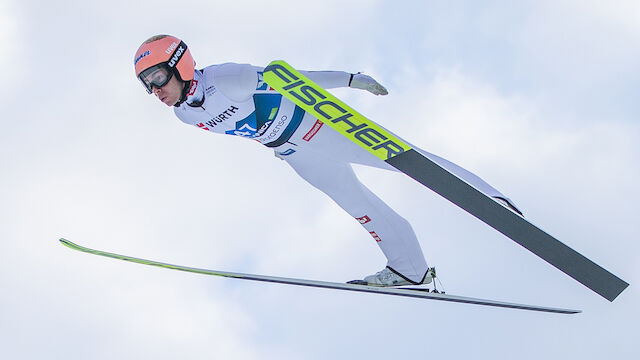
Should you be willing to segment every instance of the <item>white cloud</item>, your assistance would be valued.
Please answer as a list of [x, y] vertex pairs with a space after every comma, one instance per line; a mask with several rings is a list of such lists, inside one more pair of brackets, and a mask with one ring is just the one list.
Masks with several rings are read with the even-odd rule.
[[3, 70], [3, 81], [4, 85], [1, 90], [3, 99], [9, 96], [13, 87], [8, 86], [8, 84], [15, 83], [24, 69], [22, 61], [23, 59], [23, 39], [19, 36], [20, 32], [19, 14], [15, 9], [12, 1], [8, 0], [0, 2], [0, 41], [3, 45], [0, 50], [0, 65]]
[[[561, 109], [558, 114], [532, 99], [516, 95], [503, 95], [490, 85], [465, 76], [457, 70], [442, 69], [426, 87], [409, 88], [398, 94], [394, 103], [381, 114], [381, 118], [395, 120], [389, 124], [401, 134], [406, 134], [410, 141], [471, 169], [515, 198], [518, 190], [526, 197], [526, 188], [544, 186], [550, 197], [571, 194], [565, 201], [575, 201], [586, 196], [606, 202], [606, 193], [596, 192], [588, 187], [596, 183], [606, 189], [614, 169], [624, 168], [625, 172], [616, 179], [617, 185], [632, 193], [631, 179], [640, 174], [640, 170], [633, 159], [638, 150], [640, 141], [640, 130], [637, 124], [620, 121], [616, 117], [594, 121], [575, 122], [580, 116], [580, 109]], [[410, 109], [406, 112], [398, 112], [398, 109]], [[409, 72], [407, 78], [414, 76]], [[574, 174], [581, 174], [574, 179]]]
[[521, 77], [528, 78], [530, 73], [535, 73], [537, 77], [528, 79], [538, 87], [548, 86], [548, 96], [556, 98], [555, 106], [564, 101], [580, 102], [580, 98], [589, 98], [590, 106], [596, 108], [601, 103], [608, 106], [607, 110], [619, 100], [610, 100], [611, 97], [625, 97], [625, 93], [637, 83], [638, 75], [637, 64], [640, 59], [640, 31], [637, 19], [640, 13], [637, 2], [627, 1], [614, 4], [592, 1], [568, 1], [564, 2], [537, 2], [528, 9], [527, 16], [522, 19], [522, 25], [510, 33], [518, 52], [514, 55], [520, 67]]
[[637, 20], [640, 15], [640, 5], [637, 1], [629, 0], [619, 1], [614, 4], [592, 0], [590, 1], [576, 1], [568, 2], [563, 5], [575, 12], [591, 20], [596, 23], [605, 24], [609, 27], [625, 33], [629, 38], [633, 38], [639, 41], [640, 25]]
[[[0, 39], [4, 44], [9, 43], [11, 39], [15, 33], [16, 24], [14, 18], [15, 15], [11, 12], [10, 7], [9, 1], [3, 1], [0, 5]], [[12, 48], [4, 46], [2, 49], [0, 54], [2, 59], [6, 59], [7, 52]]]

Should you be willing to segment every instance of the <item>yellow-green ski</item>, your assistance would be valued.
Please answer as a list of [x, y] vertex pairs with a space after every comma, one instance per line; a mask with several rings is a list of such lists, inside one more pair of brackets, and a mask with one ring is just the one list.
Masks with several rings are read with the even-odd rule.
[[457, 296], [447, 294], [433, 293], [426, 291], [368, 286], [300, 279], [248, 274], [203, 269], [170, 264], [102, 251], [89, 248], [76, 244], [61, 237], [60, 242], [71, 249], [91, 254], [127, 261], [147, 265], [193, 273], [239, 279], [312, 287], [392, 295], [399, 296], [470, 304], [535, 311], [566, 314], [574, 314], [582, 311], [576, 310], [519, 304]]
[[331, 127], [380, 159], [385, 161], [412, 148], [408, 144], [388, 132], [350, 107], [291, 67], [283, 61], [274, 61], [265, 69], [264, 80], [273, 88], [324, 123]]

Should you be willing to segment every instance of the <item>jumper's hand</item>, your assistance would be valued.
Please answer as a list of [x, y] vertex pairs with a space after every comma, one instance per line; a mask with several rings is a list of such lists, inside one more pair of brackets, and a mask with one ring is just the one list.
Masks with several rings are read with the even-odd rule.
[[387, 89], [370, 76], [359, 73], [353, 74], [350, 82], [348, 87], [367, 90], [373, 94], [378, 95], [387, 95], [388, 93]]

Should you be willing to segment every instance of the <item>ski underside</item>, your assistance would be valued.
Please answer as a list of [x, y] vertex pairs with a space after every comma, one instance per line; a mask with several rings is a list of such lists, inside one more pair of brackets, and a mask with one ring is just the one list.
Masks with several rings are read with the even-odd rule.
[[450, 201], [503, 234], [611, 302], [629, 285], [624, 281], [523, 218], [413, 149], [408, 143], [387, 131], [379, 125], [365, 117], [307, 78], [284, 61], [273, 61], [265, 68], [263, 76], [267, 84], [300, 107], [311, 114], [361, 147]]
[[249, 274], [195, 268], [142, 259], [93, 249], [81, 246], [61, 237], [60, 242], [71, 249], [87, 253], [141, 264], [199, 274], [238, 279], [295, 285], [311, 287], [381, 294], [451, 302], [481, 305], [486, 306], [517, 309], [552, 313], [569, 314], [581, 313], [577, 310], [520, 304], [451, 295], [440, 293], [433, 293], [426, 290], [405, 289], [359, 285], [291, 278]]

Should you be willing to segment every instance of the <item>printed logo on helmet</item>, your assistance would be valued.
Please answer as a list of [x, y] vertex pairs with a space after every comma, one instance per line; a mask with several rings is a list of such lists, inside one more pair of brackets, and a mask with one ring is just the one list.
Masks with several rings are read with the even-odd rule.
[[185, 47], [182, 46], [178, 47], [178, 48], [173, 56], [169, 62], [168, 65], [173, 68], [177, 63], [180, 59], [185, 50]]
[[148, 50], [147, 50], [139, 56], [134, 60], [134, 65], [138, 64], [136, 63], [138, 62], [144, 57], [149, 55], [152, 53]]
[[165, 50], [166, 54], [170, 55], [175, 48], [177, 47], [178, 43], [174, 42]]

